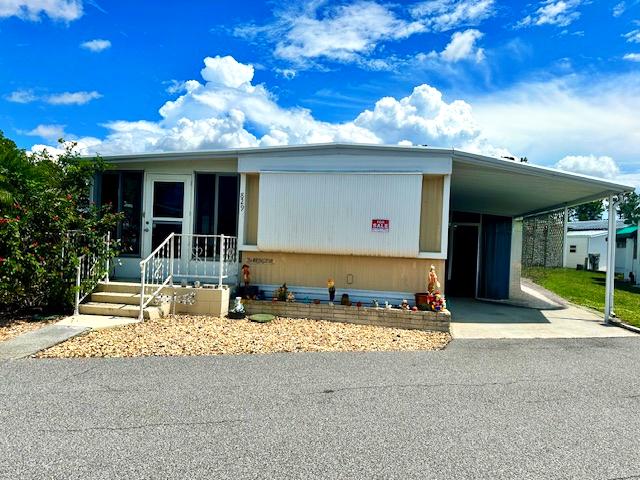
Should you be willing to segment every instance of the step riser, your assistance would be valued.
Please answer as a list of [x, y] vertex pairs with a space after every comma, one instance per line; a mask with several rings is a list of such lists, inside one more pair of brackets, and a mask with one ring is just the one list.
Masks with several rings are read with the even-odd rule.
[[133, 318], [138, 317], [139, 313], [138, 311], [131, 309], [122, 309], [105, 306], [95, 305], [87, 305], [81, 304], [79, 307], [79, 313], [87, 315], [119, 316], [122, 317], [131, 317]]
[[91, 295], [91, 301], [101, 303], [120, 303], [130, 305], [139, 305], [140, 301], [140, 296], [136, 293], [106, 292], [96, 292]]
[[100, 283], [97, 287], [95, 291], [98, 292], [123, 293], [131, 293], [133, 294], [140, 293], [140, 284], [132, 284], [124, 283], [112, 282], [110, 283]]

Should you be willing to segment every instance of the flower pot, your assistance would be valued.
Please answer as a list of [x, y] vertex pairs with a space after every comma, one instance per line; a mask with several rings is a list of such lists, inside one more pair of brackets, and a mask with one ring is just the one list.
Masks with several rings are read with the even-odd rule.
[[231, 319], [244, 319], [246, 315], [244, 312], [230, 312], [232, 311], [228, 312], [228, 318]]
[[416, 305], [427, 304], [429, 303], [429, 293], [425, 293], [423, 292], [421, 293], [416, 293], [415, 296], [415, 303]]

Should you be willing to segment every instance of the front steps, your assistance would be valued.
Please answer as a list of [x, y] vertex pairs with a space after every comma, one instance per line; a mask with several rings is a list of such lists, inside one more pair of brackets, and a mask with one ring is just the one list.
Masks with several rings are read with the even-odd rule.
[[[140, 295], [140, 284], [133, 282], [100, 282], [95, 291], [91, 294], [88, 302], [79, 305], [79, 313], [87, 315], [95, 315], [125, 317], [133, 317], [135, 318], [139, 316]], [[163, 317], [169, 313], [170, 309], [170, 303], [164, 303], [158, 306], [147, 306], [144, 310], [144, 319], [155, 319]]]

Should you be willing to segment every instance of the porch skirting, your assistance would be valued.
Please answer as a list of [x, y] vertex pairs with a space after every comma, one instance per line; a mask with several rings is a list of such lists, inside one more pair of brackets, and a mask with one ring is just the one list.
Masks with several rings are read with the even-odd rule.
[[396, 328], [449, 332], [450, 315], [448, 311], [439, 312], [427, 311], [408, 311], [395, 308], [393, 309], [321, 304], [313, 304], [292, 302], [249, 300], [243, 300], [243, 304], [248, 315], [264, 313], [282, 317], [311, 319]]

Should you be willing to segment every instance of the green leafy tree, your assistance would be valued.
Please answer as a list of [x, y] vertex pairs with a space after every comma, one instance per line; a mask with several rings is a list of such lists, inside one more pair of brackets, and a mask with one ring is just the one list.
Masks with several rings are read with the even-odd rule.
[[61, 156], [53, 157], [45, 153], [30, 154], [20, 149], [0, 133], [0, 179], [12, 179], [1, 187], [6, 193], [4, 200], [11, 199], [9, 204], [3, 203], [0, 209], [0, 310], [21, 310], [35, 307], [49, 311], [68, 310], [73, 302], [77, 264], [81, 255], [114, 256], [116, 245], [108, 251], [103, 247], [103, 236], [113, 228], [119, 217], [104, 209], [97, 208], [90, 200], [90, 186], [95, 175], [106, 167], [101, 158], [91, 159], [82, 158], [73, 152], [73, 144], [69, 145]]
[[574, 220], [582, 221], [595, 220], [601, 220], [605, 209], [602, 201], [595, 201], [576, 206], [572, 208], [570, 213], [570, 217]]
[[633, 225], [637, 225], [640, 220], [640, 196], [636, 192], [632, 192], [625, 195], [621, 200], [618, 207], [618, 214], [625, 222], [625, 224]]

